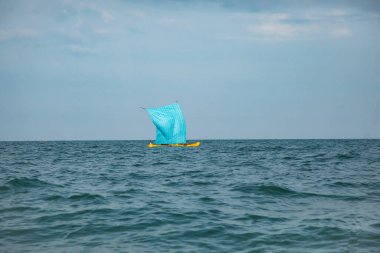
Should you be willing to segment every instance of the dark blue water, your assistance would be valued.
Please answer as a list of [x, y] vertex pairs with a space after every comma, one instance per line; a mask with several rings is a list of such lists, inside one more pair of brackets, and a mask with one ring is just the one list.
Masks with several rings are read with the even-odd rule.
[[147, 149], [147, 141], [0, 142], [0, 252], [380, 252], [380, 140], [236, 140], [232, 141], [204, 141], [199, 148], [166, 148]]

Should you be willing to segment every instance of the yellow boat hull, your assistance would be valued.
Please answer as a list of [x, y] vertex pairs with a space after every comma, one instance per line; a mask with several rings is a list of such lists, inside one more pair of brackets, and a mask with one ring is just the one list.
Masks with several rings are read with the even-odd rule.
[[160, 147], [196, 147], [200, 146], [201, 143], [199, 141], [197, 142], [192, 143], [176, 144], [155, 144], [150, 142], [148, 145], [149, 148]]

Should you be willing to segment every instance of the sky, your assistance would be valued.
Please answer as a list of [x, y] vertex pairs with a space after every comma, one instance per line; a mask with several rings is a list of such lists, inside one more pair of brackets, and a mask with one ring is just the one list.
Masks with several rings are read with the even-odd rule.
[[380, 138], [380, 1], [330, 0], [237, 1], [219, 0], [142, 0], [138, 1], [24, 0], [0, 0], [0, 140], [116, 140], [155, 139], [155, 129], [143, 107], [158, 107], [178, 101], [186, 119], [188, 139], [270, 139], [327, 138]]

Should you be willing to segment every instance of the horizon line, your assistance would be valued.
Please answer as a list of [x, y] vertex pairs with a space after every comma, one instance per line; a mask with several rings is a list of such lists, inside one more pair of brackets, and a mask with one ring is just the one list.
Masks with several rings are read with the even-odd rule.
[[[224, 141], [235, 141], [258, 140], [311, 140], [380, 140], [380, 137], [370, 138], [360, 138], [350, 137], [348, 138], [216, 138], [194, 139], [188, 139], [188, 141], [219, 141], [217, 140]], [[98, 142], [105, 141], [146, 141], [148, 142], [153, 140], [145, 139], [66, 139], [68, 140], [62, 139], [58, 139], [56, 140], [0, 140], [0, 142], [79, 142], [84, 141], [82, 142], [88, 141], [88, 142], [92, 141], [96, 142], [97, 140]]]

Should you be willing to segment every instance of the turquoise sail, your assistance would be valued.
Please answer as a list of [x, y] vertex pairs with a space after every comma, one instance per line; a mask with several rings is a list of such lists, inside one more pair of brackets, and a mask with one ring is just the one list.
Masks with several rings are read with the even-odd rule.
[[169, 105], [157, 108], [146, 108], [149, 114], [153, 123], [156, 127], [156, 139], [155, 144], [175, 144], [186, 143], [186, 127], [184, 118], [181, 110], [178, 103], [174, 103]]

